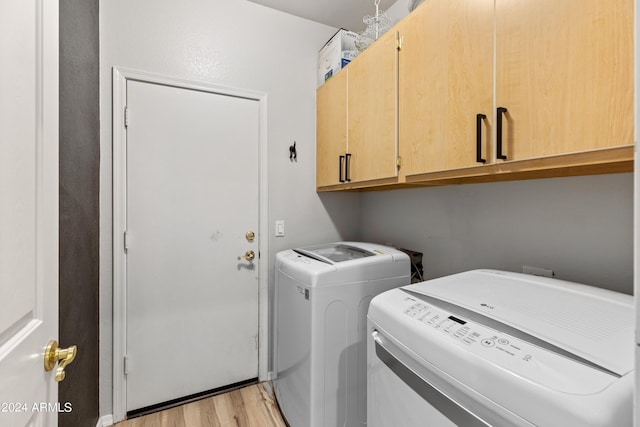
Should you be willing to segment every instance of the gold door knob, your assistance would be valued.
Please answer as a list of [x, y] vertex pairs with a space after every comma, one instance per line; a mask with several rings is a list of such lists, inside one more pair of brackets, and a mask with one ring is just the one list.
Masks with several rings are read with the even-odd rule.
[[244, 255], [240, 256], [238, 256], [238, 260], [242, 259], [243, 258], [249, 261], [251, 261], [255, 259], [255, 254], [253, 250], [248, 250]]
[[45, 371], [51, 371], [56, 365], [58, 363], [55, 376], [55, 381], [58, 382], [64, 380], [66, 374], [64, 370], [66, 366], [73, 362], [77, 353], [77, 348], [75, 345], [65, 349], [60, 349], [56, 340], [51, 340], [46, 347], [44, 355], [44, 367]]
[[245, 235], [247, 241], [252, 242], [255, 238], [255, 233], [252, 231], [248, 231]]

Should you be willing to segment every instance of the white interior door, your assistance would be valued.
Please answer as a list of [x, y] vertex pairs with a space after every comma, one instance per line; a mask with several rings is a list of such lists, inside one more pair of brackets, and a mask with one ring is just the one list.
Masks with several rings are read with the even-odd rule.
[[57, 426], [57, 385], [54, 380], [55, 372], [45, 372], [43, 361], [44, 349], [49, 340], [57, 339], [58, 325], [58, 1], [1, 0], [0, 6], [0, 426]]
[[[256, 100], [139, 81], [127, 80], [127, 135], [126, 148], [127, 168], [126, 269], [127, 273], [126, 382], [127, 412], [258, 377], [258, 178], [259, 104]], [[237, 259], [248, 251], [254, 251], [255, 259]], [[253, 240], [246, 237], [249, 232], [256, 234]]]

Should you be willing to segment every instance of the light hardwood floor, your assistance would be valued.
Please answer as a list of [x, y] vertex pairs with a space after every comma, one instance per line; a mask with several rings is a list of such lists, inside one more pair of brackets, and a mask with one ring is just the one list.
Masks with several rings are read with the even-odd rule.
[[230, 426], [245, 427], [286, 427], [275, 401], [264, 388], [262, 384], [257, 384], [232, 391], [155, 413], [114, 424], [117, 427], [226, 427]]

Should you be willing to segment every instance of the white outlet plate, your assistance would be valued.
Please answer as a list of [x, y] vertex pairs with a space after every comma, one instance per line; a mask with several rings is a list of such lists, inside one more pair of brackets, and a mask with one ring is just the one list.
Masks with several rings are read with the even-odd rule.
[[527, 266], [523, 266], [522, 269], [523, 273], [528, 274], [534, 275], [538, 276], [549, 277], [551, 278], [555, 276], [553, 270]]

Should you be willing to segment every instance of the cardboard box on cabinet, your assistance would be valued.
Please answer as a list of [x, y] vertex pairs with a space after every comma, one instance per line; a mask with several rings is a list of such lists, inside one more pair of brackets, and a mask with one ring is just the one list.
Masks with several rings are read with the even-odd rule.
[[318, 86], [322, 85], [324, 82], [344, 67], [357, 56], [359, 52], [356, 47], [356, 41], [357, 33], [343, 29], [339, 29], [319, 52], [318, 63]]

